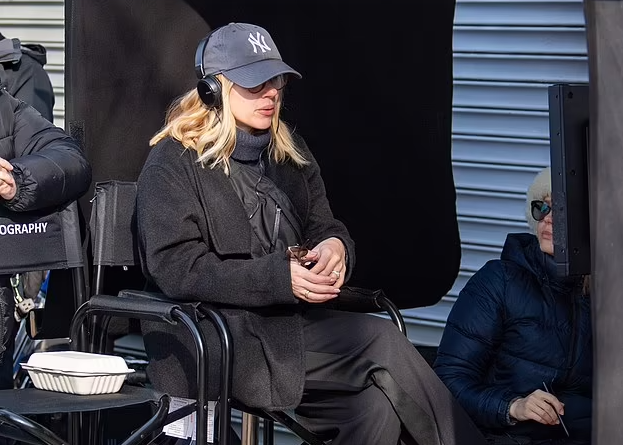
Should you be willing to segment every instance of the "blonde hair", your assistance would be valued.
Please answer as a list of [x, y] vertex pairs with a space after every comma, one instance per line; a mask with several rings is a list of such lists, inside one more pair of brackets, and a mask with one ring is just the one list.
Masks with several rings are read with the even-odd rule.
[[[178, 141], [187, 149], [195, 150], [198, 154], [198, 162], [211, 168], [222, 168], [227, 175], [230, 170], [230, 157], [234, 150], [236, 142], [236, 122], [230, 106], [229, 96], [234, 84], [222, 75], [216, 75], [222, 86], [221, 108], [209, 108], [203, 103], [195, 88], [174, 100], [167, 110], [164, 125], [149, 141], [150, 146], [154, 146], [163, 139], [170, 137]], [[270, 129], [271, 139], [268, 148], [269, 156], [279, 164], [291, 160], [296, 165], [301, 167], [309, 163], [300, 152], [293, 138], [292, 132], [288, 125], [279, 118], [282, 102], [281, 93], [277, 102]]]

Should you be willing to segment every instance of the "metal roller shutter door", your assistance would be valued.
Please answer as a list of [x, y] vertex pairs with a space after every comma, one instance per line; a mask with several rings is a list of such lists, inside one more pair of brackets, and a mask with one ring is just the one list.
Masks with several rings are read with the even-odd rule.
[[536, 173], [549, 164], [549, 131], [547, 93], [548, 85], [560, 82], [588, 82], [588, 68], [583, 4], [581, 0], [458, 0], [455, 17], [454, 37], [453, 164], [457, 194], [457, 206], [462, 244], [462, 259], [460, 273], [450, 293], [436, 306], [403, 311], [408, 322], [410, 339], [416, 344], [437, 345], [450, 310], [459, 292], [471, 275], [490, 259], [499, 257], [506, 233], [527, 230], [524, 214], [525, 191]]

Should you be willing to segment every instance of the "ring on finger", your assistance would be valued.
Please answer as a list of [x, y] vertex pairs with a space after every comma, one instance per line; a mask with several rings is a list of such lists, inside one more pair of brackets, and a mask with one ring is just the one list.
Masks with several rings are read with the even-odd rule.
[[306, 290], [305, 294], [305, 298], [307, 299], [309, 298], [310, 290]]
[[335, 274], [337, 278], [338, 279], [339, 279], [341, 275], [339, 271], [335, 270], [334, 269], [331, 273]]

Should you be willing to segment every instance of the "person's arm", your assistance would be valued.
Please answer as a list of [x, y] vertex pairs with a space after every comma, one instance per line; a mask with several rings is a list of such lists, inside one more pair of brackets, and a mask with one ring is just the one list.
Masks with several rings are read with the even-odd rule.
[[434, 367], [437, 374], [468, 413], [480, 426], [491, 427], [502, 427], [510, 424], [509, 411], [510, 402], [517, 396], [508, 387], [496, 386], [486, 382], [486, 376], [495, 359], [496, 349], [503, 339], [505, 279], [501, 262], [496, 260], [487, 263], [470, 279], [459, 295], [449, 315], [439, 347]]
[[13, 211], [27, 211], [56, 206], [76, 199], [83, 195], [88, 188], [91, 181], [91, 167], [77, 143], [60, 128], [55, 126], [45, 119], [32, 107], [23, 102], [9, 96], [15, 107], [15, 116], [13, 132], [13, 140], [15, 157], [8, 160], [13, 167], [12, 173], [16, 184], [16, 193], [13, 199], [0, 201], [4, 206]]

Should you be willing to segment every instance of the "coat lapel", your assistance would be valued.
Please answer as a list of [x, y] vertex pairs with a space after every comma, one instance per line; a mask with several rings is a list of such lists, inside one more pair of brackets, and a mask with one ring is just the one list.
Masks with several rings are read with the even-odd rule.
[[209, 238], [213, 243], [215, 251], [222, 255], [250, 255], [252, 230], [245, 213], [242, 204], [230, 183], [230, 179], [219, 169], [202, 168], [200, 164], [196, 162], [197, 153], [188, 149], [192, 154], [191, 168], [196, 179], [197, 191], [208, 225]]

